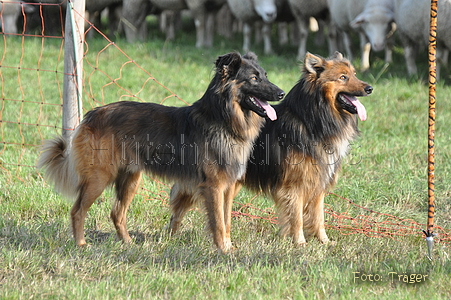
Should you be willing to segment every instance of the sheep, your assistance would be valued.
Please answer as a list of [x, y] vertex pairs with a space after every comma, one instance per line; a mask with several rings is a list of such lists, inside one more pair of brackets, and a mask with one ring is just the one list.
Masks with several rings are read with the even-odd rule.
[[127, 23], [124, 25], [127, 41], [134, 42], [137, 38], [142, 39], [145, 37], [137, 35], [142, 29], [146, 25], [145, 20], [147, 13], [149, 4], [161, 10], [165, 10], [180, 11], [185, 9], [189, 9], [193, 16], [196, 28], [196, 48], [207, 47], [211, 47], [213, 43], [214, 16], [226, 2], [226, 0], [123, 0], [123, 21]]
[[[121, 17], [122, 0], [87, 0], [85, 6], [87, 14], [86, 14], [89, 21], [100, 30], [101, 24], [101, 14], [103, 10], [108, 9], [108, 26], [110, 31], [110, 35], [113, 36], [115, 32], [119, 30], [119, 21]], [[90, 29], [87, 33], [87, 38], [93, 38], [95, 31]]]
[[[292, 10], [292, 12], [295, 17], [298, 28], [299, 34], [299, 44], [297, 58], [298, 60], [302, 60], [306, 53], [307, 42], [309, 26], [310, 17], [313, 17], [317, 19], [326, 19], [330, 28], [328, 16], [328, 8], [326, 0], [288, 0]], [[335, 31], [329, 28], [328, 34], [329, 50], [329, 54], [332, 54], [337, 49]]]
[[123, 0], [122, 17], [121, 21], [121, 25], [123, 26], [127, 42], [132, 43], [138, 40], [144, 40], [147, 36], [147, 25], [145, 19], [147, 15], [151, 9], [150, 0]]
[[[404, 54], [409, 75], [417, 75], [417, 67], [415, 61], [416, 52], [418, 48], [425, 49], [428, 44], [429, 38], [430, 16], [430, 0], [396, 0], [395, 5], [395, 18], [398, 34], [404, 47]], [[439, 76], [440, 66], [446, 62], [448, 53], [451, 48], [451, 14], [451, 0], [439, 0], [438, 5], [437, 34], [437, 79]], [[428, 59], [425, 55], [424, 60]]]
[[22, 10], [21, 3], [13, 1], [15, 0], [3, 0], [0, 4], [0, 24], [2, 27], [4, 33], [18, 33], [18, 30], [16, 22]]
[[[196, 32], [196, 48], [207, 47], [212, 47], [213, 43], [214, 29], [215, 17], [217, 13], [222, 7], [226, 2], [226, 0], [185, 0], [189, 9], [193, 16], [195, 20]], [[155, 3], [162, 0], [150, 0]]]
[[264, 54], [272, 54], [272, 48], [270, 35], [271, 31], [271, 25], [275, 20], [277, 16], [277, 11], [276, 0], [227, 0], [230, 9], [235, 18], [243, 22], [243, 51], [247, 52], [250, 50], [251, 30], [251, 24], [257, 21], [263, 21], [264, 23], [262, 29], [264, 44]]
[[376, 51], [386, 50], [385, 57], [385, 61], [388, 63], [392, 61], [392, 53], [391, 40], [387, 46], [387, 38], [392, 35], [394, 26], [394, 4], [393, 0], [327, 0], [332, 21], [335, 27], [342, 31], [345, 50], [349, 59], [352, 59], [351, 41], [349, 37], [349, 32], [353, 29], [359, 31], [361, 52], [362, 56], [361, 63], [361, 67], [362, 71], [366, 71], [370, 66], [369, 57], [371, 48]]
[[17, 28], [17, 20], [21, 14], [30, 13], [34, 12], [34, 7], [28, 4], [20, 2], [16, 0], [4, 0], [0, 2], [0, 25], [4, 33], [19, 33], [19, 28]]

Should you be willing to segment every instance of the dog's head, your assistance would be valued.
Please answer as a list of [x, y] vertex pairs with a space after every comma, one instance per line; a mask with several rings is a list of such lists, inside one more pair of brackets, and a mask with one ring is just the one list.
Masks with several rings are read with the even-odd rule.
[[243, 56], [235, 52], [218, 57], [216, 61], [216, 72], [220, 77], [221, 84], [218, 87], [218, 92], [229, 92], [232, 100], [237, 102], [243, 110], [250, 110], [263, 117], [267, 117], [272, 120], [277, 119], [276, 111], [266, 102], [281, 100], [285, 95], [282, 90], [268, 80], [265, 70], [257, 63], [257, 57], [254, 53], [250, 52]]
[[319, 89], [322, 91], [324, 99], [329, 102], [330, 107], [338, 113], [344, 113], [357, 114], [362, 121], [367, 119], [366, 110], [362, 103], [356, 98], [362, 96], [366, 96], [372, 93], [373, 88], [365, 82], [356, 77], [355, 70], [349, 61], [343, 57], [342, 53], [336, 52], [332, 57], [325, 59], [319, 56], [307, 53], [304, 62], [304, 76], [308, 83], [306, 92], [311, 93]]

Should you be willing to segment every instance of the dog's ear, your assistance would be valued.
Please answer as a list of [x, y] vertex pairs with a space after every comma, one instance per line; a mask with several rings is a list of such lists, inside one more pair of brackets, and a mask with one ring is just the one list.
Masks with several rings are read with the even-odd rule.
[[319, 76], [320, 73], [324, 70], [325, 66], [325, 61], [322, 57], [314, 55], [308, 52], [307, 53], [304, 60], [304, 66], [307, 71], [312, 74]]
[[217, 72], [221, 74], [225, 77], [231, 77], [235, 75], [238, 71], [241, 65], [242, 59], [240, 54], [235, 52], [234, 52], [221, 56], [218, 57], [215, 64]]

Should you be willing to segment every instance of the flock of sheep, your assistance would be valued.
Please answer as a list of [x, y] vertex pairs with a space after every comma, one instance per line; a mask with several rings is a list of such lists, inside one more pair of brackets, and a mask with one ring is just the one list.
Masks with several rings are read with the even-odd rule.
[[[416, 51], [426, 49], [429, 37], [430, 0], [86, 0], [86, 8], [91, 16], [105, 8], [119, 12], [121, 21], [127, 40], [131, 42], [145, 37], [145, 17], [150, 13], [157, 13], [163, 16], [173, 16], [174, 12], [189, 10], [196, 24], [196, 47], [210, 47], [213, 43], [213, 31], [216, 13], [224, 10], [242, 25], [243, 35], [243, 51], [251, 50], [251, 31], [257, 23], [263, 37], [265, 54], [272, 53], [271, 38], [271, 28], [275, 23], [281, 28], [292, 23], [298, 44], [298, 59], [302, 59], [307, 51], [306, 45], [309, 32], [309, 23], [313, 18], [317, 21], [319, 32], [326, 34], [330, 54], [339, 49], [338, 44], [343, 45], [344, 51], [349, 58], [353, 57], [350, 35], [358, 34], [360, 39], [361, 67], [363, 71], [370, 67], [369, 54], [371, 49], [375, 51], [385, 50], [385, 61], [390, 62], [393, 35], [397, 35], [403, 45], [408, 73], [412, 75], [417, 73], [415, 61]], [[438, 12], [437, 46], [438, 66], [447, 62], [448, 53], [451, 48], [451, 0], [440, 0]], [[27, 12], [27, 6], [17, 0], [3, 0], [0, 4], [0, 18], [2, 31], [6, 33], [17, 32], [16, 19]], [[48, 0], [43, 2], [58, 3], [62, 0]], [[221, 28], [222, 31], [232, 32], [232, 28]], [[278, 34], [284, 34], [281, 29]], [[174, 34], [172, 29], [169, 34]]]
[[[385, 50], [385, 61], [391, 63], [393, 39], [395, 32], [401, 41], [404, 48], [406, 62], [409, 75], [417, 74], [415, 59], [418, 49], [426, 53], [429, 37], [430, 0], [289, 0], [227, 0], [233, 15], [238, 19], [246, 23], [253, 22], [258, 19], [264, 22], [263, 28], [274, 22], [283, 22], [290, 19], [286, 14], [292, 14], [297, 25], [299, 46], [297, 58], [302, 59], [306, 52], [306, 46], [310, 17], [316, 18], [322, 26], [326, 28], [329, 53], [339, 50], [338, 44], [338, 38], [342, 39], [342, 43], [346, 54], [351, 60], [353, 56], [350, 34], [358, 34], [360, 39], [361, 69], [366, 71], [370, 66], [370, 50], [379, 51]], [[438, 73], [441, 64], [447, 63], [448, 52], [451, 48], [451, 0], [440, 0], [438, 11], [437, 45], [438, 67]], [[265, 38], [265, 53], [271, 51], [270, 40]], [[249, 46], [248, 38], [245, 31], [243, 49], [247, 50]], [[271, 31], [263, 29], [263, 35]]]

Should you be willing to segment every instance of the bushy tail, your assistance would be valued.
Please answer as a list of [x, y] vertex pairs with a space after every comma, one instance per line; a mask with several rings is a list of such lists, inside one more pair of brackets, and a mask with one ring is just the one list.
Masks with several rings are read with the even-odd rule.
[[45, 141], [37, 165], [38, 169], [44, 169], [45, 173], [44, 177], [55, 184], [55, 190], [60, 193], [69, 198], [74, 198], [77, 196], [78, 176], [74, 167], [75, 165], [73, 159], [70, 154], [67, 141], [62, 137], [59, 137], [52, 140]]

